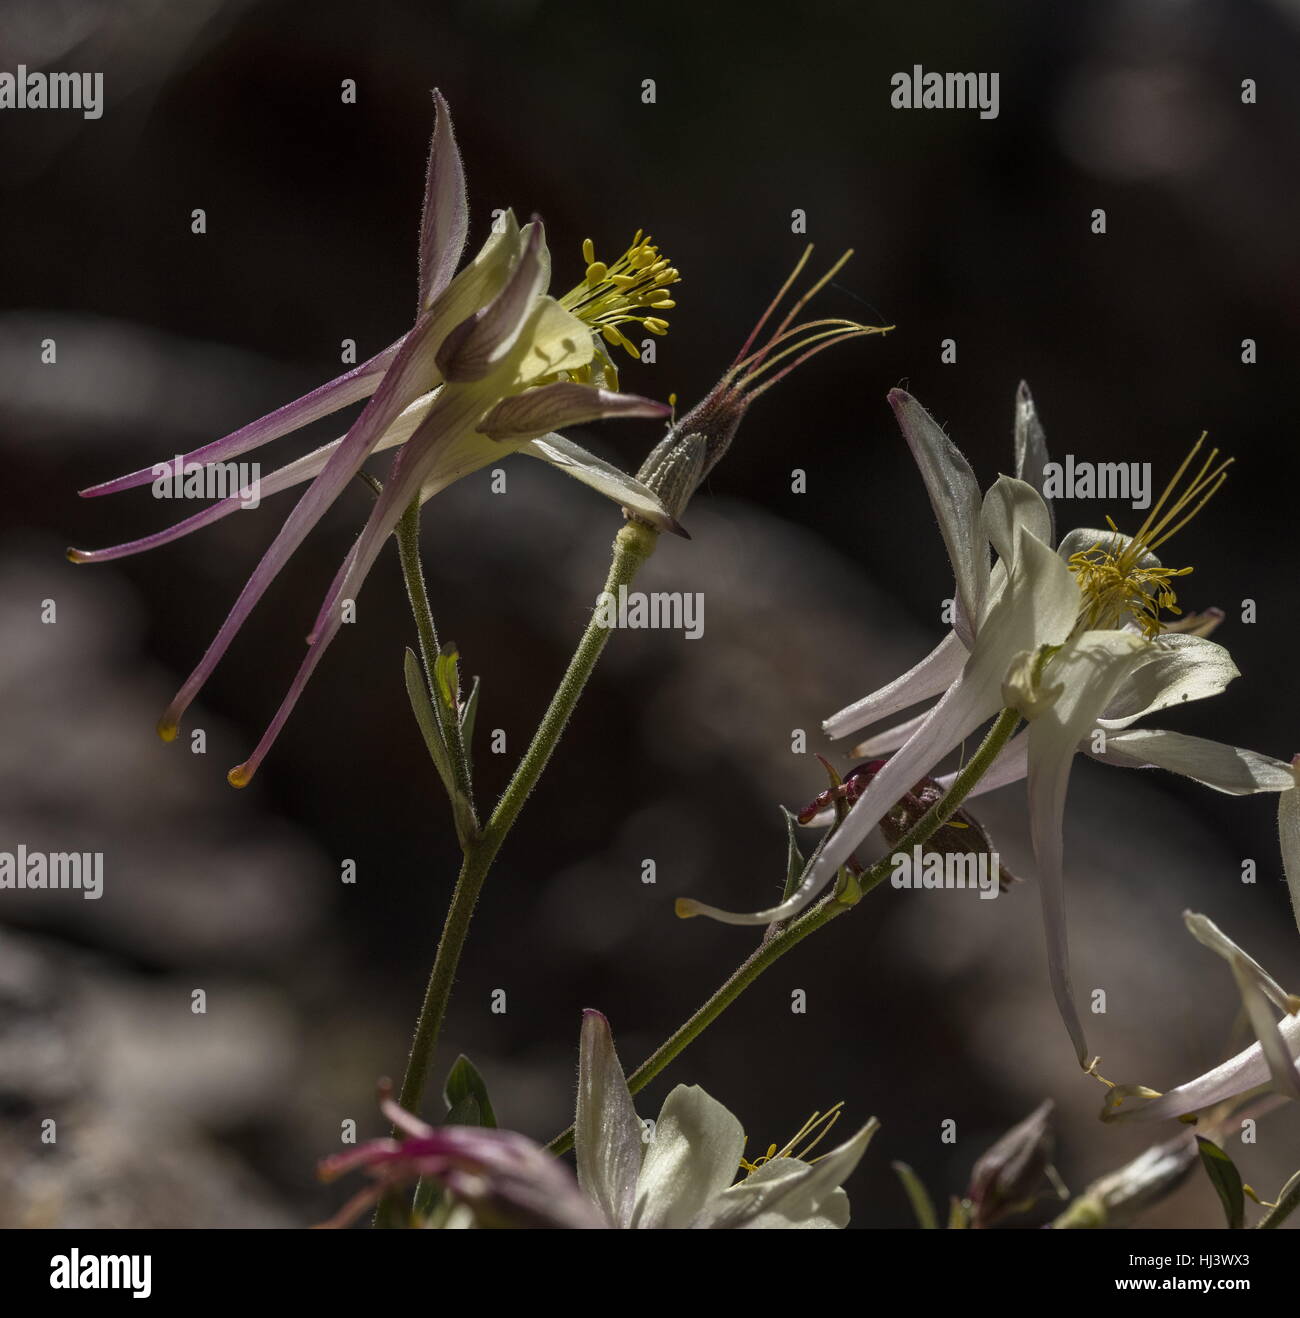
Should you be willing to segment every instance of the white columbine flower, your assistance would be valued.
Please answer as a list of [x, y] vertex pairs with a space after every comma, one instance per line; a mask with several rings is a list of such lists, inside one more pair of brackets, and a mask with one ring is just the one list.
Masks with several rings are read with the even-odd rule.
[[[843, 1228], [849, 1220], [849, 1202], [841, 1186], [856, 1167], [878, 1125], [874, 1117], [854, 1137], [811, 1163], [795, 1155], [791, 1145], [755, 1163], [742, 1164], [745, 1136], [738, 1119], [700, 1087], [678, 1085], [665, 1100], [650, 1136], [637, 1116], [606, 1018], [597, 1011], [586, 1011], [582, 1028], [575, 1145], [579, 1183], [613, 1227], [641, 1229], [708, 1228]], [[734, 1180], [742, 1165], [752, 1169], [739, 1181]]]
[[1118, 1086], [1111, 1089], [1102, 1112], [1102, 1120], [1154, 1120], [1185, 1116], [1238, 1096], [1271, 1081], [1276, 1090], [1294, 1099], [1300, 1098], [1300, 996], [1287, 993], [1265, 969], [1203, 915], [1184, 911], [1187, 927], [1196, 939], [1229, 962], [1247, 1015], [1258, 1042], [1211, 1071], [1162, 1094], [1142, 1086]]
[[1012, 705], [1029, 721], [1029, 728], [1005, 747], [974, 793], [1027, 777], [1031, 821], [1054, 995], [1082, 1065], [1087, 1065], [1087, 1046], [1070, 983], [1064, 900], [1063, 815], [1069, 776], [1076, 749], [1115, 765], [1170, 768], [1227, 793], [1280, 791], [1283, 850], [1294, 898], [1300, 885], [1300, 803], [1291, 766], [1263, 755], [1171, 732], [1129, 727], [1145, 714], [1220, 692], [1239, 673], [1225, 649], [1198, 633], [1211, 630], [1218, 616], [1192, 617], [1171, 626], [1161, 621], [1161, 611], [1178, 613], [1171, 581], [1191, 570], [1163, 568], [1153, 551], [1189, 521], [1223, 481], [1227, 462], [1217, 462], [1217, 449], [1190, 478], [1194, 448], [1133, 538], [1111, 529], [1071, 531], [1053, 552], [1053, 513], [1037, 490], [1048, 457], [1029, 390], [1022, 384], [1016, 400], [1016, 478], [1001, 476], [981, 499], [973, 470], [931, 416], [908, 394], [894, 389], [889, 398], [921, 471], [956, 578], [954, 629], [911, 671], [826, 720], [824, 728], [833, 739], [847, 736], [926, 700], [930, 708], [854, 748], [863, 757], [894, 752], [827, 843], [797, 891], [780, 905], [752, 913], [731, 913], [688, 900], [678, 901], [678, 913], [754, 925], [792, 918], [810, 904], [904, 793], [999, 710]]

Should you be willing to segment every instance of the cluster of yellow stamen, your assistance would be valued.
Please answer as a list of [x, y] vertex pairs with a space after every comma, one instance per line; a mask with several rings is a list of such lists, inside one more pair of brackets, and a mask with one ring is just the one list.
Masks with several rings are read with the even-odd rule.
[[586, 269], [583, 281], [560, 300], [562, 306], [600, 333], [607, 343], [622, 347], [635, 359], [640, 359], [640, 351], [617, 327], [630, 322], [638, 323], [651, 333], [661, 335], [667, 332], [668, 322], [656, 313], [674, 308], [675, 303], [666, 290], [681, 279], [679, 273], [645, 234], [638, 230], [629, 248], [611, 265], [596, 259], [592, 239], [583, 240], [583, 253]]
[[1069, 562], [1084, 598], [1079, 624], [1082, 629], [1114, 629], [1131, 618], [1149, 639], [1165, 629], [1160, 611], [1180, 614], [1171, 580], [1192, 573], [1192, 567], [1170, 568], [1142, 562], [1190, 521], [1222, 485], [1233, 459], [1218, 460], [1218, 450], [1213, 448], [1196, 475], [1178, 489], [1205, 439], [1201, 436], [1151, 509], [1139, 531], [1120, 549], [1120, 532], [1111, 518], [1106, 521], [1117, 538], [1108, 546], [1100, 542], [1071, 556]]
[[780, 1158], [792, 1158], [807, 1162], [817, 1161], [808, 1156], [835, 1124], [841, 1114], [843, 1106], [842, 1100], [824, 1113], [814, 1113], [793, 1137], [780, 1149], [774, 1144], [770, 1145], [766, 1153], [751, 1161], [741, 1158], [740, 1167], [747, 1174], [751, 1174], [770, 1161]]

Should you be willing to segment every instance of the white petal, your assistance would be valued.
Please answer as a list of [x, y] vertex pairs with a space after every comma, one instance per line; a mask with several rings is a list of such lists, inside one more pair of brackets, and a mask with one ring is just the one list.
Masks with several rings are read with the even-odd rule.
[[1077, 745], [1131, 667], [1142, 659], [1149, 643], [1129, 633], [1118, 631], [1087, 632], [1067, 646], [1048, 664], [1043, 681], [1044, 687], [1062, 686], [1061, 695], [1030, 724], [1028, 785], [1031, 831], [1037, 864], [1047, 946], [1049, 973], [1056, 1002], [1081, 1064], [1087, 1065], [1087, 1044], [1074, 1001], [1070, 977], [1063, 874], [1063, 814], [1070, 772]]
[[853, 747], [850, 753], [854, 759], [872, 759], [895, 751], [910, 739], [929, 715], [929, 710], [925, 710], [916, 716], [875, 735]]
[[706, 1204], [730, 1184], [738, 1171], [745, 1139], [739, 1121], [721, 1104], [697, 1086], [678, 1086], [670, 1093], [659, 1114], [654, 1133], [643, 1160], [632, 1226], [641, 1229], [678, 1229], [688, 1227]]
[[1290, 767], [1283, 762], [1256, 752], [1172, 731], [1157, 729], [1133, 729], [1105, 735], [1105, 752], [1092, 754], [1089, 737], [1083, 744], [1088, 753], [1101, 762], [1126, 767], [1146, 768], [1157, 767], [1177, 773], [1226, 794], [1243, 795], [1274, 791], [1288, 795], [1295, 782]]
[[1214, 951], [1234, 967], [1239, 966], [1253, 978], [1260, 990], [1280, 1009], [1290, 1013], [1297, 1003], [1258, 962], [1248, 954], [1206, 916], [1190, 911], [1184, 911], [1184, 922], [1189, 931], [1203, 945]]
[[[1026, 382], [1021, 381], [1016, 396], [1014, 427], [1014, 445], [1016, 476], [1041, 493], [1045, 482], [1045, 470], [1049, 457], [1043, 428], [1038, 418], [1033, 400]], [[1050, 521], [1048, 535], [1043, 537], [1050, 545], [1054, 539], [1054, 528]], [[1050, 519], [1052, 515], [1051, 503], [1044, 497]]]
[[978, 483], [968, 462], [926, 410], [904, 391], [895, 388], [888, 397], [924, 481], [947, 548], [954, 575], [959, 606], [959, 634], [969, 644], [975, 626], [984, 614], [989, 574], [989, 552], [980, 524], [981, 502]]
[[879, 1124], [874, 1117], [852, 1138], [813, 1163], [806, 1163], [793, 1158], [776, 1158], [714, 1198], [692, 1225], [714, 1229], [798, 1228], [822, 1224], [829, 1215], [843, 1213], [846, 1225], [848, 1211], [847, 1196], [841, 1204], [835, 1201], [836, 1193], [858, 1164]]
[[[1300, 789], [1282, 793], [1279, 799], [1278, 824], [1280, 848], [1296, 923], [1300, 928]], [[1293, 777], [1300, 788], [1300, 755], [1293, 762]]]
[[519, 451], [543, 461], [594, 489], [653, 525], [680, 535], [684, 534], [680, 525], [663, 505], [658, 496], [638, 480], [588, 451], [580, 445], [558, 434], [550, 434], [526, 443]]
[[1001, 559], [1007, 561], [1014, 557], [1016, 529], [1022, 525], [1034, 536], [1045, 544], [1050, 542], [1052, 532], [1051, 517], [1046, 504], [1040, 493], [1026, 482], [1002, 475], [985, 495], [981, 516], [981, 522], [984, 532]]
[[950, 632], [931, 653], [897, 679], [840, 711], [823, 722], [823, 729], [831, 739], [839, 739], [922, 701], [937, 697], [957, 680], [968, 657], [968, 651], [954, 631]]
[[[1256, 1043], [1220, 1066], [1155, 1098], [1139, 1103], [1126, 1102], [1121, 1106], [1104, 1108], [1102, 1116], [1106, 1121], [1141, 1120], [1158, 1120], [1188, 1115], [1241, 1095], [1268, 1082], [1271, 1075], [1260, 1045]], [[1300, 1016], [1285, 1018], [1278, 1027], [1290, 1056], [1300, 1053]]]
[[579, 1185], [615, 1228], [629, 1227], [636, 1202], [637, 1183], [645, 1150], [642, 1126], [636, 1114], [607, 1020], [599, 1011], [585, 1011], [581, 1030], [578, 1093], [575, 1126], [575, 1150]]
[[1227, 650], [1213, 641], [1195, 635], [1171, 634], [1157, 638], [1155, 656], [1124, 684], [1097, 724], [1106, 728], [1124, 728], [1146, 714], [1221, 693], [1240, 673]]

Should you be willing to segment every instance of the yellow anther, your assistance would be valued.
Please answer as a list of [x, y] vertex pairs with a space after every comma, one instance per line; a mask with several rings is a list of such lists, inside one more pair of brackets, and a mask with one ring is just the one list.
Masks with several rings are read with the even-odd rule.
[[559, 300], [562, 306], [581, 319], [608, 343], [623, 347], [632, 356], [639, 359], [639, 351], [617, 327], [629, 323], [643, 324], [649, 333], [663, 335], [669, 324], [662, 316], [651, 313], [673, 309], [675, 302], [664, 294], [668, 286], [678, 281], [680, 275], [647, 236], [639, 231], [628, 248], [616, 261], [608, 264], [597, 259], [594, 244], [589, 238], [582, 245], [585, 268], [584, 281]]
[[594, 242], [589, 238], [583, 240], [582, 247], [583, 257], [585, 265], [590, 266], [594, 263], [595, 259]]
[[[1175, 569], [1142, 562], [1190, 521], [1224, 482], [1231, 458], [1216, 464], [1218, 449], [1213, 449], [1201, 468], [1180, 493], [1174, 494], [1204, 441], [1204, 435], [1195, 444], [1131, 540], [1122, 548], [1098, 543], [1071, 556], [1069, 564], [1084, 597], [1079, 626], [1086, 629], [1111, 629], [1130, 619], [1150, 638], [1164, 630], [1160, 611], [1181, 614], [1171, 580], [1192, 573], [1192, 567]], [[1113, 519], [1107, 518], [1108, 526], [1119, 535]]]
[[603, 262], [594, 261], [588, 264], [585, 275], [586, 283], [594, 288], [607, 278], [608, 270]]

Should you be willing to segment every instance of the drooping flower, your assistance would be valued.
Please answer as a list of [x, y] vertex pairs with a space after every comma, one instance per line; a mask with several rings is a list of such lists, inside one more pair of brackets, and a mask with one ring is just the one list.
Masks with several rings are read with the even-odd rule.
[[[841, 1186], [856, 1167], [878, 1125], [874, 1118], [849, 1140], [813, 1161], [805, 1160], [809, 1127], [780, 1149], [746, 1163], [743, 1158], [745, 1135], [738, 1119], [700, 1087], [679, 1085], [668, 1095], [649, 1134], [637, 1116], [606, 1018], [598, 1012], [586, 1011], [583, 1021], [575, 1141], [579, 1182], [613, 1227], [638, 1229], [835, 1228], [847, 1225], [850, 1205]], [[829, 1124], [816, 1117], [813, 1124], [823, 1135]], [[734, 1178], [741, 1167], [747, 1172], [739, 1181]]]
[[[666, 292], [679, 275], [642, 234], [612, 268], [589, 259], [583, 281], [562, 300], [549, 297], [550, 260], [540, 220], [520, 228], [509, 211], [475, 258], [456, 274], [468, 228], [464, 174], [445, 103], [435, 91], [437, 111], [421, 225], [418, 315], [412, 330], [373, 358], [302, 398], [182, 458], [185, 465], [225, 462], [364, 398], [370, 399], [345, 436], [275, 471], [260, 485], [263, 495], [311, 482], [250, 578], [210, 647], [158, 723], [164, 741], [175, 738], [180, 720], [273, 579], [372, 454], [397, 448], [388, 479], [324, 600], [309, 634], [307, 654], [277, 714], [251, 756], [228, 775], [234, 786], [246, 785], [269, 749], [343, 619], [343, 605], [356, 596], [378, 554], [407, 507], [418, 498], [422, 503], [464, 476], [517, 450], [543, 460], [600, 491], [639, 517], [665, 529], [680, 530], [655, 495], [631, 477], [552, 431], [559, 427], [610, 417], [661, 417], [671, 410], [662, 404], [591, 383], [618, 380], [603, 343], [627, 342], [617, 326], [636, 321], [655, 334], [667, 329], [658, 312], [673, 305]], [[105, 550], [68, 552], [74, 562], [101, 562], [152, 549], [235, 512], [243, 493], [219, 501], [162, 532]], [[87, 496], [110, 494], [148, 483], [156, 477], [152, 466], [82, 492]]]
[[[1028, 777], [1031, 825], [1054, 996], [1081, 1063], [1087, 1065], [1087, 1045], [1070, 983], [1064, 897], [1063, 813], [1074, 752], [1082, 748], [1107, 763], [1172, 767], [1225, 792], [1280, 791], [1291, 810], [1295, 776], [1282, 761], [1194, 738], [1128, 726], [1145, 714], [1221, 692], [1238, 673], [1226, 650], [1203, 635], [1218, 621], [1214, 612], [1167, 625], [1160, 612], [1177, 610], [1171, 581], [1190, 569], [1166, 570], [1153, 553], [1216, 492], [1228, 466], [1213, 452], [1190, 477], [1198, 442], [1134, 536], [1087, 529], [1071, 531], [1053, 553], [1053, 511], [1023, 475], [1040, 482], [1047, 459], [1045, 440], [1028, 389], [1022, 384], [1016, 402], [1016, 478], [1001, 476], [982, 499], [971, 467], [929, 414], [901, 390], [889, 397], [921, 472], [947, 548], [956, 581], [954, 630], [910, 672], [825, 721], [829, 736], [845, 737], [922, 701], [935, 701], [923, 713], [866, 740], [854, 753], [874, 756], [895, 752], [878, 770], [790, 899], [755, 913], [730, 913], [686, 899], [677, 902], [680, 915], [703, 914], [735, 924], [765, 924], [794, 917], [822, 892], [845, 861], [920, 778], [1003, 707], [1013, 706], [1030, 726], [1004, 748], [973, 794]], [[1300, 874], [1300, 817], [1290, 833], [1288, 874]]]
[[513, 1132], [474, 1126], [431, 1127], [411, 1114], [385, 1094], [380, 1105], [385, 1117], [405, 1138], [376, 1139], [321, 1161], [318, 1174], [327, 1181], [355, 1170], [365, 1170], [373, 1184], [354, 1195], [326, 1226], [343, 1227], [354, 1221], [391, 1189], [412, 1184], [424, 1177], [439, 1182], [453, 1197], [456, 1207], [469, 1210], [476, 1225], [519, 1228], [601, 1229], [608, 1224], [577, 1185], [571, 1171], [532, 1140]]
[[1216, 1068], [1163, 1094], [1141, 1085], [1111, 1086], [1101, 1115], [1104, 1121], [1155, 1120], [1187, 1116], [1239, 1096], [1270, 1082], [1275, 1090], [1293, 1099], [1300, 1099], [1300, 995], [1289, 993], [1257, 962], [1203, 914], [1185, 911], [1183, 920], [1195, 939], [1228, 961], [1249, 1022], [1258, 1041]]

